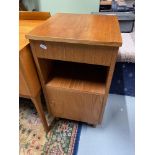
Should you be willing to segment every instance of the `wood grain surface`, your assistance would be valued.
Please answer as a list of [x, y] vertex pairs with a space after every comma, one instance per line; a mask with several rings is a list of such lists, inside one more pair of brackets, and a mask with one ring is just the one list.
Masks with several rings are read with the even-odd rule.
[[50, 107], [51, 107], [52, 114], [56, 117], [65, 118], [80, 121], [85, 122], [96, 125], [97, 124], [99, 119], [100, 109], [102, 108], [102, 104], [104, 96], [105, 95], [98, 95], [89, 93], [74, 91], [75, 90], [57, 88], [53, 87], [46, 87], [47, 92], [48, 94]]
[[23, 49], [25, 46], [29, 44], [29, 41], [30, 40], [26, 39], [25, 35], [28, 33], [37, 26], [43, 23], [45, 21], [43, 20], [19, 20], [19, 51]]
[[97, 15], [89, 14], [67, 14], [58, 13], [53, 16], [46, 21], [45, 23], [38, 27], [33, 30], [28, 34], [25, 36], [29, 39], [37, 40], [52, 41], [61, 42], [76, 43], [87, 44], [98, 45], [117, 46], [121, 46], [122, 42], [119, 25], [118, 21], [116, 16]]
[[[38, 76], [35, 64], [33, 58], [30, 47], [30, 45], [28, 45], [23, 49], [22, 50], [19, 55], [20, 66], [19, 66], [22, 71], [22, 75], [23, 75], [27, 85], [29, 92], [30, 97], [35, 97], [40, 92], [41, 88], [40, 82]], [[20, 81], [20, 84], [21, 85], [24, 83], [21, 83], [23, 81]]]
[[46, 20], [51, 16], [50, 13], [51, 12], [44, 12], [30, 11], [20, 11], [19, 15], [19, 19], [22, 20]]
[[[101, 65], [110, 66], [112, 55], [113, 51], [115, 51], [116, 47], [101, 46], [93, 45], [75, 44], [68, 43], [50, 42], [37, 41], [33, 41], [35, 45], [36, 50], [36, 54], [39, 58], [43, 58], [68, 61], [85, 63], [92, 64], [96, 64]], [[39, 46], [42, 45], [46, 46], [47, 49], [44, 49]]]
[[46, 85], [45, 85], [48, 98], [52, 113], [55, 117], [67, 118], [70, 119], [85, 122], [96, 125], [98, 122], [100, 115], [100, 110], [101, 110], [104, 97], [105, 93], [105, 84], [107, 73], [106, 75], [108, 67], [78, 63], [59, 61], [54, 61], [53, 64], [53, 69], [50, 80], [48, 81]]
[[19, 82], [20, 80], [19, 88], [19, 92], [20, 96], [30, 96], [30, 94], [29, 90], [27, 86], [27, 84], [24, 77], [23, 73], [21, 69], [21, 67], [19, 67]]
[[101, 122], [106, 104], [114, 69], [119, 46], [121, 46], [122, 42], [117, 18], [114, 16], [86, 15], [78, 14], [56, 14], [56, 15], [47, 20], [47, 21], [30, 32], [27, 36], [30, 40], [31, 47], [33, 55], [38, 71], [43, 90], [49, 111], [55, 117], [61, 117], [81, 121], [96, 125]]
[[[37, 72], [36, 68], [31, 51], [30, 47], [29, 42], [25, 37], [25, 33], [26, 34], [34, 28], [40, 24], [44, 22], [44, 20], [38, 20], [39, 18], [43, 19], [41, 13], [35, 13], [35, 17], [33, 12], [20, 12], [19, 15], [19, 59], [19, 95], [22, 97], [30, 98], [35, 106], [40, 117], [42, 121], [45, 131], [47, 132], [49, 128], [48, 129], [48, 124], [47, 124], [43, 109], [42, 108], [40, 96], [41, 91], [41, 87]], [[32, 20], [27, 20], [30, 19]]]
[[87, 64], [68, 62], [60, 61], [57, 61], [53, 62], [53, 69], [51, 73], [51, 78], [50, 76], [49, 80], [46, 85], [47, 87], [51, 87], [65, 89], [69, 89], [75, 91], [102, 95], [105, 94], [105, 83], [107, 74], [107, 70], [108, 68], [103, 66], [91, 65]]

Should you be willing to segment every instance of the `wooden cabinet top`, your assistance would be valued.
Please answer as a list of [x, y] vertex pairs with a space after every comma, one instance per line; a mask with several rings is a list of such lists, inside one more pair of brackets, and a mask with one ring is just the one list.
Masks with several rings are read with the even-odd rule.
[[97, 45], [112, 46], [116, 46], [118, 47], [122, 45], [122, 42], [120, 30], [118, 21], [116, 16], [101, 15], [85, 14], [76, 14], [58, 13], [51, 17], [45, 22], [31, 31], [31, 32], [26, 35], [26, 38], [34, 40], [52, 41], [59, 42], [75, 43], [84, 44]]

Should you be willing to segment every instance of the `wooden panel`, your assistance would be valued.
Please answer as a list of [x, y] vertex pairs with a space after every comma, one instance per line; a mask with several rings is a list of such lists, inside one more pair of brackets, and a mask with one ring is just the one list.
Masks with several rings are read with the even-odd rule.
[[26, 46], [28, 44], [29, 44], [28, 38], [27, 40], [25, 37], [25, 35], [33, 29], [44, 22], [44, 21], [50, 17], [50, 13], [48, 12], [38, 12], [24, 11], [20, 11], [19, 14], [19, 50], [20, 50]]
[[42, 59], [38, 59], [40, 66], [40, 68], [42, 72], [42, 76], [43, 78], [42, 79], [44, 84], [47, 82], [50, 77], [51, 73], [53, 70], [52, 61], [50, 60]]
[[30, 96], [27, 85], [22, 72], [21, 68], [19, 66], [19, 94], [22, 95], [26, 96]]
[[74, 120], [86, 122], [94, 125], [98, 123], [99, 116], [101, 107], [102, 107], [103, 95], [97, 95], [85, 93], [81, 93], [77, 91], [72, 91], [69, 89], [53, 88], [46, 86], [48, 87], [46, 87], [52, 112], [54, 116], [64, 118], [72, 119]]
[[[45, 20], [50, 17], [50, 13], [46, 12], [36, 12], [22, 11], [20, 12], [19, 13], [19, 42], [20, 58], [22, 62], [20, 64], [20, 71], [21, 72], [21, 67], [23, 67], [23, 72], [28, 66], [32, 66], [32, 72], [34, 71], [34, 73], [29, 73], [28, 74], [26, 73], [29, 78], [28, 78], [30, 81], [30, 77], [28, 76], [33, 76], [33, 75], [35, 76], [31, 78], [33, 79], [37, 79], [37, 82], [32, 84], [32, 86], [24, 86], [33, 82], [27, 82], [26, 80], [25, 74], [21, 73], [20, 74], [20, 89], [22, 89], [21, 91], [23, 92], [22, 95], [26, 95], [27, 94], [25, 90], [24, 92], [24, 88], [27, 87], [25, 88], [32, 87], [30, 88], [31, 90], [34, 85], [37, 86], [38, 81], [39, 81], [37, 77], [37, 71], [36, 73], [35, 65], [33, 61], [32, 54], [30, 53], [31, 51], [28, 44], [29, 44], [29, 41], [25, 38], [25, 34], [27, 33], [40, 24], [44, 22], [44, 20]], [[31, 63], [29, 65], [28, 62]], [[24, 61], [29, 61], [27, 62]], [[27, 66], [22, 66], [25, 65]], [[34, 75], [35, 73], [36, 75]], [[37, 89], [36, 91], [38, 91]], [[26, 82], [23, 82], [24, 81]]]
[[[43, 124], [44, 128], [46, 132], [49, 130], [44, 113], [42, 108], [40, 96], [41, 87], [36, 69], [33, 59], [30, 47], [29, 42], [25, 37], [25, 34], [32, 30], [35, 27], [44, 22], [45, 18], [45, 15], [41, 16], [43, 14], [38, 13], [22, 12], [21, 14], [20, 12], [19, 31], [19, 52], [20, 50], [19, 57], [19, 64], [20, 62], [19, 71], [20, 69], [19, 76], [20, 90], [19, 95], [23, 97], [30, 98], [35, 106], [39, 114]], [[25, 20], [28, 19], [30, 20]]]
[[102, 106], [100, 114], [100, 118], [99, 123], [103, 122], [102, 121], [105, 108], [108, 96], [111, 83], [113, 75], [114, 70], [117, 57], [118, 52], [118, 48], [114, 51], [116, 52], [113, 52], [112, 56], [111, 65], [107, 74], [106, 84], [105, 89], [105, 95]]
[[44, 20], [48, 19], [51, 15], [50, 16], [50, 12], [38, 12], [34, 11], [36, 12], [32, 11], [20, 11], [19, 14], [19, 19], [22, 20]]
[[93, 81], [85, 79], [81, 79], [69, 77], [57, 76], [53, 77], [52, 79], [46, 86], [57, 88], [66, 89], [75, 90], [82, 93], [84, 92], [96, 94], [101, 94], [101, 95], [105, 93], [105, 83], [98, 81]]
[[29, 39], [38, 40], [50, 41], [61, 42], [75, 43], [86, 44], [98, 45], [115, 46], [121, 46], [122, 42], [119, 25], [118, 20], [116, 16], [99, 15], [91, 14], [69, 14], [59, 13], [49, 18], [45, 23], [40, 26], [36, 28], [28, 34], [25, 36]]
[[32, 30], [32, 29], [41, 24], [45, 21], [43, 20], [19, 20], [19, 50], [22, 50], [25, 46], [29, 44], [29, 40], [25, 38], [25, 35]]
[[47, 94], [45, 90], [45, 81], [47, 80], [46, 77], [47, 79], [50, 71], [50, 68], [51, 64], [49, 62], [41, 60], [41, 61], [36, 57], [35, 48], [32, 43], [31, 45], [30, 43], [31, 47], [33, 56], [37, 69], [39, 77], [41, 84], [45, 99], [47, 107], [49, 113], [51, 114], [51, 110], [49, 104], [48, 97], [47, 99]]
[[43, 110], [43, 106], [42, 108], [40, 93], [35, 97], [32, 97], [31, 100], [33, 101], [33, 105], [34, 104], [37, 111], [41, 120], [45, 130], [47, 133], [49, 130], [48, 123], [47, 123], [44, 111]]
[[[86, 45], [78, 44], [80, 45], [74, 44], [63, 43], [51, 42], [33, 41], [32, 42], [34, 43], [36, 51], [35, 49], [35, 51], [37, 56], [41, 58], [43, 58], [59, 60], [69, 61], [86, 63], [91, 64], [95, 64], [109, 66], [111, 62], [112, 52], [115, 51], [116, 47], [110, 47], [94, 46]], [[46, 46], [47, 49], [44, 49], [39, 46], [42, 45]]]
[[30, 49], [30, 47], [28, 44], [20, 53], [20, 58], [19, 56], [20, 62], [20, 66], [22, 70], [24, 78], [25, 78], [27, 86], [30, 92], [30, 95], [33, 97], [35, 97], [39, 92], [41, 88], [40, 84], [36, 70], [36, 69], [33, 59]]

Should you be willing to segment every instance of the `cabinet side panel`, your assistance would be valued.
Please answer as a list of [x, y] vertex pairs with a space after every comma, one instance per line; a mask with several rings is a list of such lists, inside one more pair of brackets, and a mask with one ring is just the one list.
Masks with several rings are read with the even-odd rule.
[[[44, 79], [48, 77], [48, 73], [46, 69], [49, 68], [48, 64], [43, 62], [45, 61], [43, 60], [44, 61], [39, 61], [39, 59], [36, 54], [37, 49], [36, 48], [35, 44], [33, 40], [30, 40], [30, 44], [33, 56], [37, 69], [39, 77], [43, 91], [46, 102], [47, 107], [48, 109], [48, 111], [51, 115], [51, 109], [49, 105], [47, 94], [45, 88], [45, 83], [46, 79]], [[44, 74], [43, 76], [44, 70], [46, 74]]]
[[19, 94], [23, 96], [30, 96], [30, 95], [26, 82], [24, 78], [24, 76], [22, 72], [20, 65], [19, 67]]
[[36, 68], [33, 58], [30, 47], [28, 44], [21, 52], [20, 50], [20, 62], [23, 72], [27, 85], [27, 86], [29, 89], [31, 97], [35, 97], [39, 92], [41, 88], [38, 76], [36, 69]]
[[105, 90], [105, 95], [102, 106], [100, 114], [100, 118], [99, 123], [103, 122], [102, 121], [103, 115], [105, 108], [108, 96], [111, 83], [113, 75], [114, 70], [117, 57], [118, 52], [118, 48], [117, 48], [113, 51], [112, 56], [111, 63], [109, 69], [106, 81]]

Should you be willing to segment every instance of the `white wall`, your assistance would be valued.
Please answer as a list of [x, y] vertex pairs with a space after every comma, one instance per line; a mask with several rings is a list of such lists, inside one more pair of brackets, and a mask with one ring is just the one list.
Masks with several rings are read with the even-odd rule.
[[35, 9], [39, 11], [50, 11], [52, 15], [53, 14], [58, 12], [69, 13], [88, 13], [88, 14], [92, 12], [98, 12], [99, 10], [99, 1], [101, 0], [23, 0], [23, 2], [28, 9], [29, 10]]

